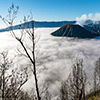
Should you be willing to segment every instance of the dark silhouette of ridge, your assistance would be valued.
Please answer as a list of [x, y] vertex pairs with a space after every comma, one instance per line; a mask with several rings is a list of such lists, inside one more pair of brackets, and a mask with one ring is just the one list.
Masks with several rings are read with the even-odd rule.
[[[35, 28], [39, 28], [46, 27], [46, 28], [49, 27], [53, 28], [51, 27], [60, 27], [64, 25], [65, 24], [74, 24], [77, 22], [75, 21], [56, 21], [58, 22], [52, 21], [51, 22], [43, 21], [39, 22], [41, 21], [34, 21], [34, 26]], [[24, 23], [17, 25], [13, 26], [13, 30], [21, 29], [28, 28], [32, 28], [32, 23], [33, 21], [29, 21], [31, 22]], [[0, 32], [3, 32], [8, 31], [12, 28], [8, 27], [6, 28], [0, 29]], [[25, 25], [26, 24], [28, 24], [29, 26], [26, 25], [26, 28]]]
[[93, 38], [99, 36], [100, 36], [100, 34], [96, 34], [89, 31], [85, 29], [79, 25], [66, 25], [68, 24], [64, 25], [59, 29], [52, 33], [51, 34], [51, 35], [56, 36], [61, 36], [70, 37], [83, 38]]

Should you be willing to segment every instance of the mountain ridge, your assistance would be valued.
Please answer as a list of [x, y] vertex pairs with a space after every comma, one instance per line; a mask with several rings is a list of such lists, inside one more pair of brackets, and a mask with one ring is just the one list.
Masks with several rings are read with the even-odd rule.
[[66, 24], [67, 25], [64, 25], [60, 28], [54, 32], [50, 34], [54, 36], [59, 36], [70, 37], [83, 38], [93, 38], [99, 36], [100, 36], [100, 34], [96, 34], [89, 31], [79, 25], [75, 24], [77, 25], [72, 24], [74, 25], [70, 25]]
[[[45, 28], [49, 27], [53, 28], [51, 27], [60, 27], [64, 25], [65, 24], [75, 24], [77, 22], [75, 21], [49, 21], [51, 22], [43, 21], [39, 22], [41, 21], [34, 21], [34, 27], [37, 28], [47, 27]], [[21, 23], [23, 24], [19, 24], [14, 26], [13, 27], [14, 30], [28, 28], [26, 26], [25, 28], [25, 23]], [[10, 27], [8, 27], [6, 28], [0, 29], [0, 33], [1, 32], [9, 31], [10, 29]], [[29, 28], [31, 28], [32, 24], [33, 21], [27, 22], [29, 25], [28, 29]], [[20, 26], [21, 26], [21, 27], [20, 28]]]

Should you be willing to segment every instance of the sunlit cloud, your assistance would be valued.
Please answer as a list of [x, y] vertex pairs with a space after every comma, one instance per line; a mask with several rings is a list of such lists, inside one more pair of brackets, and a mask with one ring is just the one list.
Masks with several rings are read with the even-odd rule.
[[94, 24], [96, 20], [97, 21], [100, 21], [100, 13], [94, 13], [96, 14], [90, 13], [88, 14], [84, 14], [79, 17], [76, 17], [77, 24], [83, 25], [86, 20], [93, 20]]

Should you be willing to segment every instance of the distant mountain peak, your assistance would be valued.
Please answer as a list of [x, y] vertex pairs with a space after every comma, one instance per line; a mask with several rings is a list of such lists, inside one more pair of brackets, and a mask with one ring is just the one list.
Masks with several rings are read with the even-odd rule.
[[89, 31], [85, 29], [79, 25], [76, 24], [74, 25], [75, 24], [71, 25], [65, 24], [67, 25], [64, 25], [59, 29], [56, 31], [52, 33], [51, 34], [51, 35], [56, 36], [61, 36], [70, 37], [83, 38], [93, 38], [99, 36], [100, 36], [99, 34], [92, 33]]

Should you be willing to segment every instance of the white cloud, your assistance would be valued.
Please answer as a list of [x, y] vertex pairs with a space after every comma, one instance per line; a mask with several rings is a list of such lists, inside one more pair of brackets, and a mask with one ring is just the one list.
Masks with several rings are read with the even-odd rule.
[[79, 21], [87, 20], [88, 18], [86, 14], [84, 14], [80, 17], [76, 17], [76, 20]]
[[90, 17], [88, 18], [92, 18], [93, 14], [91, 13], [87, 15]]
[[88, 14], [84, 14], [79, 17], [76, 17], [77, 24], [83, 25], [83, 23], [87, 20], [93, 20], [95, 22], [96, 21], [100, 21], [100, 13], [94, 13], [96, 14], [90, 13]]
[[[85, 69], [88, 75], [88, 77], [91, 81], [92, 79], [92, 75], [91, 75], [93, 71], [94, 66], [94, 62], [100, 57], [100, 40], [92, 39], [88, 40], [84, 39], [76, 39], [60, 37], [54, 37], [49, 34], [59, 28], [39, 28], [35, 31], [38, 32], [42, 35], [40, 35], [40, 39], [38, 43], [39, 47], [39, 53], [37, 59], [38, 60], [37, 67], [39, 71], [39, 82], [43, 87], [43, 83], [45, 82], [47, 83], [48, 81], [50, 91], [51, 93], [54, 97], [58, 95], [59, 93], [60, 83], [61, 81], [66, 79], [71, 69], [71, 67], [74, 62], [73, 62], [76, 57], [79, 57], [84, 59], [84, 63]], [[10, 36], [8, 32], [4, 32], [6, 33], [0, 33], [0, 50], [3, 48], [8, 48], [8, 46], [10, 50], [17, 45], [17, 42]], [[26, 89], [31, 89], [33, 86], [33, 76], [26, 85]], [[80, 18], [86, 19], [87, 17], [88, 16], [84, 15]], [[93, 14], [88, 15], [91, 17], [92, 15]], [[18, 30], [15, 32], [19, 32]], [[26, 60], [25, 62], [27, 62]]]
[[78, 21], [81, 21], [90, 19], [96, 21], [100, 21], [100, 13], [94, 13], [96, 14], [90, 13], [88, 14], [84, 14], [80, 16], [82, 17], [76, 17], [77, 22]]

